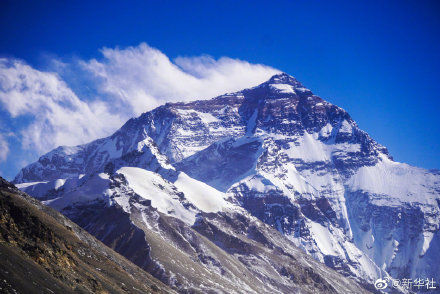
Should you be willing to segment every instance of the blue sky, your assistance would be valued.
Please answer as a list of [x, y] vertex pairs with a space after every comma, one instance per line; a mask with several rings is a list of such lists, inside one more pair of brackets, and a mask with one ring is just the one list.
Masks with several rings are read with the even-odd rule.
[[[92, 116], [101, 113], [99, 101], [108, 101], [113, 94], [102, 83], [102, 72], [96, 72], [105, 68], [105, 76], [120, 77], [110, 70], [123, 68], [123, 64], [115, 66], [114, 61], [118, 56], [130, 57], [133, 52], [137, 54], [156, 54], [153, 47], [179, 66], [207, 62], [195, 57], [210, 55], [216, 68], [228, 68], [232, 61], [217, 59], [224, 57], [256, 64], [263, 64], [286, 72], [294, 76], [319, 96], [347, 110], [360, 126], [381, 144], [386, 145], [396, 160], [427, 168], [440, 168], [440, 43], [440, 4], [436, 1], [401, 1], [134, 1], [81, 3], [62, 1], [2, 1], [0, 5], [0, 56], [5, 59], [4, 68], [11, 69], [11, 60], [21, 60], [22, 64], [12, 67], [17, 71], [21, 70], [50, 82], [50, 76], [41, 77], [39, 72], [54, 72], [63, 81], [50, 89], [68, 88], [73, 91], [64, 95], [77, 111], [90, 112], [85, 117], [93, 121]], [[37, 147], [22, 137], [23, 128], [39, 118], [29, 111], [51, 108], [43, 106], [16, 109], [9, 98], [5, 98], [0, 107], [0, 132], [8, 143], [8, 153], [0, 162], [0, 175], [11, 179], [22, 165], [38, 158], [39, 153], [53, 145], [40, 143]], [[90, 131], [84, 139], [91, 139], [109, 133], [128, 116], [137, 114], [138, 104], [128, 102], [135, 110], [116, 117], [105, 111], [112, 123]], [[43, 125], [51, 131], [55, 128], [46, 122], [52, 120], [47, 117], [35, 126]], [[71, 123], [80, 123], [85, 116], [74, 116]], [[155, 104], [163, 102], [166, 97], [155, 97]], [[263, 73], [254, 75], [256, 80], [262, 79]], [[61, 135], [53, 144], [65, 141]], [[103, 58], [103, 47], [110, 49]], [[61, 129], [69, 131], [71, 127], [63, 125]], [[85, 78], [92, 71], [94, 78]], [[146, 43], [145, 47], [138, 47], [142, 42]], [[84, 71], [84, 64], [88, 65], [88, 71]], [[27, 128], [28, 136], [33, 129]], [[252, 66], [253, 72], [260, 69]]]

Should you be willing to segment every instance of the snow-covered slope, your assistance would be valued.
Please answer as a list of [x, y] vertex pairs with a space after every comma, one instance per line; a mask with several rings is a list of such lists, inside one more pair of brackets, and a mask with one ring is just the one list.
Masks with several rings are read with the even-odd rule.
[[[109, 246], [179, 292], [199, 292], [204, 293], [212, 291], [228, 293], [367, 293], [359, 285], [309, 257], [275, 230], [251, 215], [239, 207], [225, 201], [225, 194], [203, 183], [189, 177], [183, 173], [179, 173], [174, 185], [159, 174], [136, 167], [123, 167], [112, 174], [100, 173], [82, 177], [77, 187], [61, 187], [52, 192], [56, 197], [43, 202], [60, 211]], [[199, 209], [191, 201], [198, 202]]]
[[[119, 205], [127, 213], [133, 216], [134, 199], [142, 198], [164, 216], [177, 218], [187, 225], [197, 224], [199, 215], [251, 215], [280, 232], [279, 238], [283, 242], [292, 242], [319, 261], [363, 283], [371, 283], [379, 277], [389, 274], [396, 278], [440, 277], [439, 257], [440, 239], [439, 232], [440, 174], [393, 161], [386, 148], [376, 142], [357, 126], [348, 113], [316, 96], [293, 78], [285, 74], [279, 74], [257, 87], [203, 101], [167, 104], [128, 121], [121, 129], [111, 136], [78, 147], [59, 147], [23, 169], [14, 180], [20, 188], [74, 217], [65, 204], [71, 203], [77, 214], [79, 206], [92, 205], [96, 199], [106, 199], [110, 205]], [[107, 188], [97, 193], [86, 184], [95, 181], [109, 181]]]

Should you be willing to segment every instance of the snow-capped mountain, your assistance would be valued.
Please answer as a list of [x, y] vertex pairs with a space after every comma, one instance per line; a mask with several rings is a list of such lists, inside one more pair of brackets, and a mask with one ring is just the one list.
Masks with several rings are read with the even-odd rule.
[[[18, 187], [68, 216], [111, 247], [178, 289], [191, 288], [205, 290], [217, 284], [233, 292], [243, 288], [250, 292], [260, 288], [267, 292], [298, 288], [298, 278], [292, 278], [285, 266], [281, 269], [271, 260], [281, 250], [282, 264], [289, 264], [288, 256], [297, 260], [298, 246], [318, 261], [366, 285], [387, 274], [395, 278], [440, 278], [439, 254], [440, 250], [440, 172], [426, 170], [393, 161], [387, 150], [359, 128], [346, 111], [318, 97], [288, 74], [278, 74], [259, 86], [207, 100], [164, 105], [130, 120], [112, 136], [74, 147], [59, 147], [20, 171], [14, 181]], [[203, 265], [208, 282], [202, 287], [189, 282], [189, 276], [178, 274]], [[179, 262], [161, 255], [157, 247], [161, 238], [170, 242], [169, 252], [179, 257]], [[254, 252], [253, 241], [264, 247], [265, 254]], [[141, 238], [143, 246], [133, 247], [133, 238]], [[236, 273], [243, 271], [250, 275], [244, 278]], [[217, 248], [221, 248], [230, 255], [223, 256]], [[186, 253], [177, 254], [176, 248]]]

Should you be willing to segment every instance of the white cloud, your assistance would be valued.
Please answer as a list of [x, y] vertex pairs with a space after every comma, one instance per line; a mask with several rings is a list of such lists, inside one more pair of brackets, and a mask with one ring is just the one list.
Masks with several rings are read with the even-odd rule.
[[86, 142], [107, 134], [122, 124], [123, 119], [116, 115], [111, 114], [104, 103], [99, 101], [87, 103], [79, 99], [65, 83], [55, 73], [43, 72], [36, 70], [22, 62], [17, 60], [0, 59], [0, 101], [11, 117], [26, 116], [29, 122], [25, 125], [20, 126], [21, 141], [24, 149], [34, 149], [39, 153], [47, 151], [59, 145], [73, 145]]
[[0, 136], [0, 162], [5, 161], [7, 158], [8, 153], [9, 155], [9, 145], [5, 138], [1, 133]]
[[109, 94], [120, 102], [131, 107], [133, 114], [137, 115], [169, 101], [185, 101], [211, 98], [229, 92], [237, 91], [264, 82], [279, 71], [268, 66], [252, 64], [245, 61], [224, 57], [217, 60], [207, 56], [197, 57], [180, 57], [175, 59], [174, 63], [160, 51], [143, 43], [136, 47], [130, 47], [123, 49], [112, 49], [106, 48], [102, 49], [103, 59], [99, 61], [95, 59], [82, 63], [84, 68], [95, 75], [98, 80], [98, 87], [101, 92]]
[[[53, 72], [44, 72], [31, 67], [24, 62], [14, 59], [0, 58], [0, 107], [0, 116], [8, 115], [12, 119], [21, 119], [19, 123], [9, 124], [7, 132], [12, 131], [19, 137], [23, 150], [34, 150], [39, 154], [46, 152], [60, 145], [77, 145], [108, 135], [129, 119], [166, 102], [184, 101], [210, 98], [227, 92], [231, 92], [254, 86], [265, 81], [280, 71], [267, 66], [254, 64], [239, 60], [225, 57], [216, 60], [208, 56], [194, 57], [179, 57], [172, 61], [160, 51], [143, 43], [138, 46], [121, 49], [113, 49], [105, 48], [101, 50], [103, 57], [100, 59], [68, 61], [53, 60]], [[5, 159], [8, 153], [7, 139], [4, 135], [0, 140], [0, 160]], [[93, 97], [83, 97], [90, 88], [94, 88]]]

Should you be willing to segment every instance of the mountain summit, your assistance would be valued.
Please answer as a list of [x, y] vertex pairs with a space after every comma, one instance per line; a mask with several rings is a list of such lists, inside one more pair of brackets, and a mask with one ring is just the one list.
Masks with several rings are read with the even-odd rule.
[[[255, 87], [205, 100], [186, 103], [169, 103], [130, 120], [111, 136], [75, 147], [59, 147], [20, 171], [14, 181], [23, 190], [60, 211], [82, 226], [106, 244], [112, 244], [117, 251], [148, 270], [163, 281], [179, 289], [201, 288], [192, 282], [194, 277], [184, 273], [189, 267], [209, 272], [207, 288], [219, 286], [231, 291], [261, 292], [283, 291], [312, 286], [300, 283], [295, 269], [305, 264], [288, 265], [299, 256], [297, 247], [320, 262], [369, 288], [377, 278], [391, 276], [397, 279], [409, 278], [440, 277], [440, 267], [437, 262], [440, 243], [439, 229], [440, 177], [438, 173], [395, 162], [385, 148], [360, 129], [347, 112], [315, 95], [290, 75], [282, 73]], [[137, 243], [119, 236], [128, 228], [145, 232], [145, 242]], [[335, 291], [340, 291], [326, 274], [320, 271], [321, 282]], [[178, 254], [174, 247], [184, 252], [177, 261], [170, 260], [169, 254]], [[165, 252], [159, 240], [168, 240], [171, 247]], [[256, 288], [256, 280], [249, 280], [251, 276], [263, 283]], [[141, 247], [148, 252], [148, 257], [138, 251]], [[237, 274], [237, 268], [246, 275], [247, 279]], [[282, 260], [273, 261], [274, 255], [280, 255]]]
[[[266, 82], [257, 87], [261, 87], [273, 85], [282, 85], [291, 86], [293, 91], [293, 89], [305, 89], [303, 85], [293, 77], [285, 73], [281, 73], [273, 76]], [[271, 86], [275, 89], [281, 89], [276, 87], [278, 86]]]

